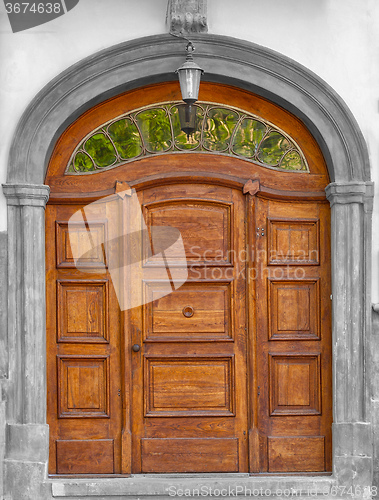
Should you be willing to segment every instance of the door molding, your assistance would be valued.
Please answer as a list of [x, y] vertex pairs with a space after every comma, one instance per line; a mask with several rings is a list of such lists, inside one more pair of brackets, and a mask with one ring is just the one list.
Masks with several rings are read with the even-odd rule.
[[[331, 181], [326, 191], [332, 210], [331, 233], [332, 245], [333, 319], [333, 389], [334, 413], [333, 436], [333, 477], [328, 484], [338, 483], [346, 487], [371, 486], [373, 464], [371, 418], [369, 355], [371, 348], [371, 221], [373, 194], [368, 153], [362, 134], [352, 114], [343, 101], [323, 80], [301, 65], [278, 53], [251, 43], [227, 37], [206, 34], [194, 36], [199, 64], [207, 70], [204, 78], [208, 81], [236, 86], [264, 97], [281, 106], [302, 120], [316, 139], [324, 155]], [[47, 446], [35, 460], [30, 450], [38, 428], [41, 436], [46, 434], [45, 334], [44, 207], [48, 194], [48, 187], [43, 185], [48, 162], [57, 138], [80, 115], [95, 105], [122, 92], [152, 83], [176, 80], [174, 71], [183, 59], [184, 43], [167, 35], [157, 35], [123, 43], [93, 55], [68, 69], [51, 82], [38, 94], [25, 111], [16, 130], [10, 152], [7, 181], [3, 188], [8, 205], [8, 381], [5, 387], [7, 402], [8, 439], [5, 463], [5, 488], [16, 498], [24, 495], [27, 487], [31, 498], [51, 498], [51, 485], [46, 479]]]
[[[218, 174], [207, 172], [202, 172], [198, 171], [172, 172], [165, 172], [165, 176], [153, 175], [139, 178], [135, 181], [129, 181], [128, 186], [138, 191], [153, 186], [158, 186], [186, 182], [189, 178], [194, 183], [205, 183], [233, 188], [243, 190], [244, 193], [250, 193], [248, 183], [253, 181], [225, 174]], [[260, 196], [271, 199], [280, 199], [312, 201], [317, 200], [325, 200], [325, 191], [290, 191], [274, 189], [256, 180], [259, 184], [258, 192]], [[50, 204], [61, 204], [90, 203], [105, 196], [109, 196], [116, 192], [116, 186], [112, 189], [107, 189], [100, 192], [80, 193], [65, 192], [55, 193], [51, 193], [48, 200]], [[247, 184], [247, 190], [244, 189]]]

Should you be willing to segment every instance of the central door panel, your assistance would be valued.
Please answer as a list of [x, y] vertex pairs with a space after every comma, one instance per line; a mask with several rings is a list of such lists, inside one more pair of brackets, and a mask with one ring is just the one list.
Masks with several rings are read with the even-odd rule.
[[[247, 472], [247, 419], [245, 289], [244, 262], [240, 261], [245, 245], [244, 227], [239, 223], [244, 217], [244, 198], [242, 193], [229, 188], [201, 185], [193, 186], [174, 185], [145, 190], [140, 198], [145, 221], [150, 230], [159, 227], [173, 227], [180, 231], [186, 254], [188, 278], [185, 284], [162, 298], [161, 289], [171, 270], [180, 264], [172, 254], [169, 262], [152, 257], [143, 261], [143, 266], [152, 268], [143, 284], [145, 303], [141, 308], [132, 310], [129, 315], [129, 327], [133, 332], [133, 343], [141, 346], [140, 350], [132, 354], [133, 403], [132, 412], [133, 460], [132, 472]], [[164, 241], [158, 243], [163, 249]]]

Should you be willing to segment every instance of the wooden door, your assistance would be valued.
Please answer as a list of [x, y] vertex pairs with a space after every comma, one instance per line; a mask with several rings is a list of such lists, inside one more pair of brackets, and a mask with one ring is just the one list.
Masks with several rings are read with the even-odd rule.
[[[47, 210], [47, 232], [56, 236], [47, 240], [48, 270], [48, 318], [49, 386], [49, 418], [51, 437], [50, 470], [59, 474], [153, 472], [248, 472], [247, 355], [245, 273], [245, 227], [244, 223], [245, 199], [241, 191], [224, 187], [184, 184], [148, 189], [140, 193], [141, 213], [126, 213], [131, 208], [120, 200], [96, 202], [88, 215], [88, 206], [52, 205]], [[172, 253], [168, 262], [155, 252], [149, 256], [151, 241], [141, 237], [136, 248], [126, 248], [128, 243], [133, 247], [138, 239], [124, 241], [118, 237], [129, 223], [129, 234], [142, 234], [145, 223], [150, 230], [169, 227], [180, 231], [187, 261], [186, 282], [176, 290], [162, 292], [183, 263]], [[125, 294], [142, 294], [142, 305], [121, 311], [119, 294], [114, 286], [115, 276], [109, 269], [109, 260], [119, 263], [120, 254], [125, 256], [122, 265], [110, 266], [119, 270]], [[167, 232], [158, 233], [153, 245], [164, 248]], [[140, 262], [140, 275], [128, 271], [130, 261]], [[79, 222], [72, 222], [73, 214], [79, 214]]]
[[255, 434], [259, 448], [251, 464], [252, 471], [277, 473], [284, 472], [323, 472], [331, 470], [331, 425], [332, 421], [331, 392], [331, 311], [329, 206], [324, 202], [287, 202], [264, 199], [257, 197], [252, 202], [254, 229], [252, 239], [255, 243], [253, 260], [254, 280], [251, 284], [251, 293], [254, 298], [256, 326], [252, 341], [256, 344], [256, 377], [253, 404], [256, 422]]
[[[160, 298], [162, 283], [166, 276], [165, 261], [152, 257], [143, 264], [149, 269], [149, 279], [144, 282], [145, 305], [141, 308], [133, 310], [129, 320], [133, 335], [133, 343], [142, 347], [132, 355], [133, 403], [133, 472], [247, 472], [247, 417], [245, 274], [244, 198], [241, 192], [228, 188], [194, 184], [186, 184], [147, 189], [140, 197], [146, 223], [150, 227], [173, 227], [179, 230], [183, 240], [188, 266], [188, 279], [180, 288]], [[168, 265], [175, 273], [175, 254]]]
[[47, 328], [48, 421], [50, 428], [50, 455], [49, 472], [60, 474], [112, 474], [121, 472], [122, 392], [121, 366], [122, 352], [120, 310], [109, 270], [109, 261], [118, 261], [120, 249], [109, 244], [105, 254], [103, 243], [117, 237], [121, 221], [117, 201], [92, 205], [90, 211], [83, 205], [74, 204], [62, 205], [49, 205], [46, 210]]
[[[203, 149], [174, 151], [152, 147], [136, 159], [87, 171], [69, 170], [75, 150], [99, 129], [100, 152], [104, 140], [102, 127], [119, 117], [154, 104], [180, 101], [180, 90], [176, 81], [133, 90], [102, 103], [80, 116], [59, 138], [51, 158], [45, 182], [52, 190], [46, 213], [48, 422], [50, 426], [50, 474], [100, 474], [220, 472], [283, 473], [326, 473], [331, 470], [332, 375], [329, 209], [324, 190], [330, 180], [322, 153], [304, 124], [290, 113], [259, 96], [224, 85], [202, 82], [200, 99], [205, 103], [227, 103], [241, 114], [238, 123], [240, 138], [246, 137], [252, 155], [254, 138], [246, 132], [253, 126], [261, 130], [266, 119], [266, 139], [288, 135], [290, 143], [301, 151], [308, 170], [285, 169], [262, 163], [265, 157], [248, 155], [241, 144], [238, 155], [231, 141], [218, 143], [218, 134], [211, 134], [216, 143], [208, 146], [210, 122], [204, 119], [206, 138]], [[163, 233], [153, 229], [170, 227], [181, 233], [188, 264], [188, 277], [179, 289], [172, 278], [184, 263], [173, 254], [168, 262], [159, 250], [168, 245]], [[88, 204], [101, 199], [93, 210], [91, 224], [73, 225], [73, 239], [70, 243], [68, 224], [74, 213], [86, 212]], [[119, 191], [121, 181], [135, 188], [139, 198], [138, 207], [131, 212]], [[129, 308], [119, 303], [122, 293], [131, 299]], [[118, 239], [126, 230], [140, 237]], [[80, 254], [84, 256], [78, 269], [75, 261]]]

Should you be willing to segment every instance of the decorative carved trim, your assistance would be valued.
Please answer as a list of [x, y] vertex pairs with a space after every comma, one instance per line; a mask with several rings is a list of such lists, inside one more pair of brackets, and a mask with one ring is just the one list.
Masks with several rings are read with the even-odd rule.
[[131, 197], [132, 195], [131, 186], [125, 181], [116, 181], [115, 186], [115, 194], [117, 194], [120, 198]]
[[166, 19], [169, 29], [170, 34], [182, 36], [185, 35], [189, 35], [195, 33], [205, 33], [208, 31], [207, 20], [207, 0], [169, 0], [167, 11], [167, 19]]
[[255, 180], [249, 179], [245, 184], [243, 187], [243, 194], [247, 194], [247, 193], [253, 196], [258, 192], [260, 191], [260, 183], [259, 179], [253, 179]]

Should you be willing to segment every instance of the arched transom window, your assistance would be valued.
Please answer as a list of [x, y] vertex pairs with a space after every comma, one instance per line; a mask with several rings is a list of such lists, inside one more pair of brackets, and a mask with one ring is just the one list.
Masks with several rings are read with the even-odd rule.
[[196, 131], [188, 136], [181, 129], [179, 117], [179, 108], [184, 104], [179, 102], [166, 102], [142, 108], [117, 117], [103, 124], [88, 134], [75, 149], [66, 168], [65, 175], [75, 175], [96, 173], [102, 170], [114, 168], [122, 164], [150, 156], [186, 152], [198, 152], [238, 157], [265, 167], [287, 171], [310, 172], [302, 150], [291, 137], [273, 124], [262, 118], [239, 109], [207, 102], [198, 102], [194, 105], [196, 110]]

